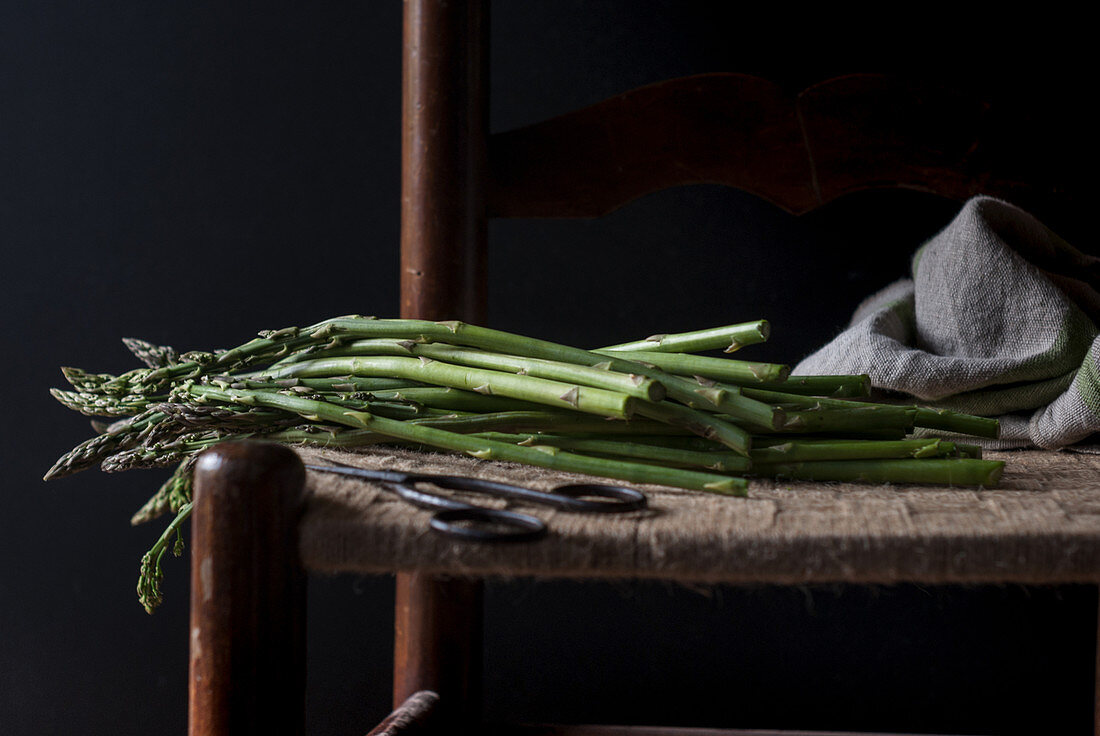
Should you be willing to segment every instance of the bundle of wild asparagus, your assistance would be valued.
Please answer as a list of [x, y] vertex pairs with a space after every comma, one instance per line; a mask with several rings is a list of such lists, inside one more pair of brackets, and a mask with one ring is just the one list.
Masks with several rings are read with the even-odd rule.
[[111, 424], [92, 422], [99, 434], [62, 456], [45, 476], [48, 480], [99, 464], [106, 472], [177, 464], [173, 475], [132, 518], [135, 524], [172, 512], [174, 520], [144, 558], [138, 588], [140, 600], [150, 612], [161, 600], [162, 557], [169, 548], [181, 554], [180, 526], [190, 513], [192, 464], [198, 452], [221, 441], [253, 438], [292, 444], [347, 447], [397, 443], [631, 481], [736, 495], [747, 492], [746, 475], [800, 479], [994, 486], [1004, 463], [982, 460], [979, 447], [933, 437], [906, 437], [916, 428], [996, 438], [996, 420], [932, 409], [857, 401], [870, 395], [868, 376], [790, 376], [788, 366], [695, 355], [710, 350], [732, 351], [768, 339], [766, 320], [646, 339], [590, 351], [461, 323], [346, 316], [305, 327], [262, 332], [259, 337], [228, 351], [182, 353], [132, 338], [123, 342], [147, 366], [117, 376], [61, 369], [74, 390], [51, 391], [64, 405], [93, 417], [124, 417]]

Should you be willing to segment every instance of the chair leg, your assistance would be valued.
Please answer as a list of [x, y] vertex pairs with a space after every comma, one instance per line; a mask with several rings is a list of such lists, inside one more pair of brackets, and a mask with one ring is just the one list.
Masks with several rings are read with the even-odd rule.
[[[458, 319], [484, 324], [486, 307], [486, 145], [488, 129], [488, 0], [405, 0], [403, 41], [401, 263], [401, 316], [429, 320]], [[417, 573], [400, 573], [396, 578], [394, 708], [420, 690], [438, 692], [438, 722], [474, 724], [480, 715], [480, 688], [482, 588], [480, 582], [440, 579]]]
[[481, 700], [482, 625], [483, 587], [481, 581], [439, 578], [420, 573], [398, 573], [396, 584], [394, 682], [394, 708], [398, 707], [419, 691], [429, 690], [439, 694], [438, 720], [454, 724], [475, 724], [480, 720]]
[[306, 576], [298, 561], [297, 528], [304, 483], [304, 469], [296, 454], [280, 445], [242, 442], [221, 444], [204, 453], [196, 465], [192, 541], [189, 736], [257, 736], [275, 733], [297, 735], [304, 733], [305, 633]]

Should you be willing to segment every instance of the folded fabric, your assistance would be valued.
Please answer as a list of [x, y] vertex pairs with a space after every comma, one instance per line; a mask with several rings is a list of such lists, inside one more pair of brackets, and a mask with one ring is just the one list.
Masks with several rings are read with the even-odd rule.
[[796, 366], [795, 374], [868, 373], [875, 388], [910, 395], [925, 404], [1002, 419], [1002, 438], [990, 446], [1058, 448], [1077, 443], [1100, 430], [1100, 260], [1077, 251], [1026, 212], [1003, 201], [980, 196], [967, 202], [954, 220], [913, 255], [911, 279], [899, 280], [862, 302], [843, 333]]

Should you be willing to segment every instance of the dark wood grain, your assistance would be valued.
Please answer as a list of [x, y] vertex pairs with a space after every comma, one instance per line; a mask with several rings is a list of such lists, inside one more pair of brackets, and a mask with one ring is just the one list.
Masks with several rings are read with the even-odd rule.
[[406, 0], [404, 19], [402, 123], [401, 240], [401, 309], [403, 316], [427, 319], [464, 319], [480, 322], [484, 317], [486, 286], [485, 154], [487, 131], [487, 1], [447, 2], [440, 0]]
[[394, 683], [394, 703], [396, 707], [420, 690], [439, 692], [441, 700], [438, 709], [440, 722], [472, 724], [480, 718], [481, 700], [482, 625], [483, 591], [480, 581], [441, 578], [419, 573], [398, 574], [396, 585]]
[[[486, 319], [486, 223], [485, 198], [487, 122], [488, 2], [445, 2], [441, 0], [405, 0], [403, 62], [401, 256], [401, 315], [411, 319], [460, 319], [483, 324]], [[441, 696], [439, 721], [473, 723], [479, 715], [482, 617], [482, 589], [480, 581], [445, 580], [408, 572], [396, 575], [394, 702], [396, 708], [419, 690], [432, 690]]]
[[410, 696], [377, 726], [369, 732], [367, 736], [412, 736], [431, 732], [439, 700], [438, 694], [430, 691], [419, 691]]
[[772, 82], [746, 75], [718, 73], [668, 80], [626, 92], [589, 107], [519, 129], [491, 136], [488, 211], [494, 217], [597, 217], [610, 212], [640, 196], [678, 185], [706, 183], [726, 185], [753, 193], [794, 214], [802, 214], [845, 194], [871, 188], [911, 188], [959, 200], [980, 193], [1003, 197], [1043, 211], [1056, 199], [1065, 197], [1064, 184], [1021, 168], [1019, 149], [998, 145], [989, 127], [1006, 125], [986, 102], [939, 86], [887, 75], [852, 75], [825, 81], [792, 96]]
[[657, 83], [626, 92], [592, 106], [516, 130], [493, 135], [490, 140], [489, 213], [497, 217], [591, 217], [603, 215], [640, 196], [672, 186], [695, 183], [725, 184], [751, 192], [795, 213], [815, 206], [808, 158], [792, 100], [775, 83], [743, 74], [706, 74]]
[[297, 523], [301, 509], [304, 469], [296, 454], [280, 444], [242, 443], [221, 444], [205, 452], [196, 463], [192, 539], [189, 735], [194, 736], [258, 736], [262, 734], [300, 734], [304, 732], [305, 614], [306, 577], [298, 562]]
[[816, 204], [824, 203], [848, 193], [870, 188], [901, 187], [921, 190], [960, 200], [980, 193], [1009, 195], [1025, 188], [1021, 182], [997, 177], [990, 167], [993, 163], [984, 155], [983, 142], [990, 106], [981, 100], [938, 85], [884, 75], [863, 74], [832, 79], [807, 88], [797, 98], [797, 111], [801, 120], [813, 166]]

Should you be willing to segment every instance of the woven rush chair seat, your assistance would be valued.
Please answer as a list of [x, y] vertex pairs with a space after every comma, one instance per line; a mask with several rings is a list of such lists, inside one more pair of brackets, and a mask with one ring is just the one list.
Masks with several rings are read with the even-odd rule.
[[[1091, 582], [1100, 580], [1100, 456], [1068, 452], [1014, 451], [986, 453], [986, 457], [1007, 461], [1001, 486], [990, 490], [910, 485], [753, 480], [746, 499], [642, 484], [650, 509], [618, 515], [578, 514], [508, 502], [507, 507], [532, 513], [548, 521], [549, 536], [535, 542], [494, 544], [457, 541], [429, 530], [430, 512], [411, 506], [380, 485], [323, 473], [307, 472], [307, 503], [300, 529], [300, 554], [305, 567], [314, 571], [372, 573], [413, 570], [459, 576], [534, 576], [572, 578], [628, 577], [707, 582], [754, 583], [858, 582], [1001, 583]], [[466, 475], [518, 483], [541, 489], [592, 478], [506, 463], [489, 462], [459, 456], [377, 447], [355, 452], [326, 449], [299, 449], [306, 463], [325, 464], [332, 460], [360, 467]], [[470, 501], [503, 509], [505, 502], [477, 495]]]

